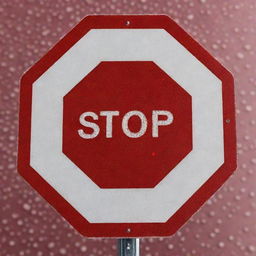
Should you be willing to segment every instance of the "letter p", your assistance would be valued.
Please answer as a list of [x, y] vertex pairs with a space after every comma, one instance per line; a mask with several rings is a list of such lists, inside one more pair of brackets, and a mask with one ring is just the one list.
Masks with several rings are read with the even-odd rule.
[[[164, 110], [154, 110], [152, 113], [152, 137], [159, 137], [159, 126], [165, 126], [170, 125], [173, 121], [173, 116], [171, 112]], [[159, 115], [166, 116], [166, 119], [164, 120], [159, 120]]]

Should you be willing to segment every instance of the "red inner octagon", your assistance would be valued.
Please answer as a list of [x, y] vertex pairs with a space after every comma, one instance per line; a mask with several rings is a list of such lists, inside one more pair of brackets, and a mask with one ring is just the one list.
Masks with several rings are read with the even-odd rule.
[[[102, 62], [94, 69], [64, 97], [63, 136], [63, 153], [69, 158], [89, 177], [101, 188], [151, 188], [157, 185], [192, 149], [192, 107], [191, 96], [153, 62], [145, 61], [126, 61], [122, 62]], [[122, 130], [122, 119], [125, 114], [133, 110], [141, 111], [147, 117], [147, 129], [144, 135], [138, 138], [127, 137]], [[152, 137], [152, 110], [166, 110], [172, 113], [174, 118], [170, 125], [159, 126], [159, 137]], [[100, 129], [98, 136], [92, 139], [83, 139], [77, 132], [82, 129], [86, 133], [92, 133], [93, 129], [84, 127], [79, 121], [79, 116], [85, 112], [93, 112], [99, 116], [97, 121], [87, 116], [86, 121], [92, 122], [98, 125]], [[119, 111], [119, 116], [113, 116], [113, 123], [112, 138], [106, 138], [106, 117], [100, 116], [100, 111]], [[133, 132], [137, 132], [141, 126], [140, 118], [132, 117], [129, 121], [129, 129]], [[167, 117], [163, 116], [159, 120], [163, 120]]]

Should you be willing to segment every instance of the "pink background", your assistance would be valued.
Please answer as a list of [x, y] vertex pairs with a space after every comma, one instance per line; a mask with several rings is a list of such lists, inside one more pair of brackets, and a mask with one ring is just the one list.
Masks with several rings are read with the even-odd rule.
[[81, 236], [61, 217], [17, 174], [16, 165], [18, 116], [19, 79], [23, 72], [37, 60], [81, 19], [88, 14], [168, 14], [173, 18], [232, 72], [235, 78], [237, 114], [238, 152], [238, 170], [225, 184], [175, 236], [163, 239], [143, 239], [141, 246], [142, 255], [149, 256], [163, 256], [167, 255], [180, 256], [233, 256], [256, 255], [256, 157], [255, 153], [256, 147], [256, 86], [255, 67], [256, 59], [255, 55], [256, 33], [256, 0], [174, 0], [170, 1], [158, 0], [104, 0], [0, 0], [0, 163], [0, 256], [20, 256], [89, 255], [116, 255], [116, 241], [112, 239], [86, 239]]

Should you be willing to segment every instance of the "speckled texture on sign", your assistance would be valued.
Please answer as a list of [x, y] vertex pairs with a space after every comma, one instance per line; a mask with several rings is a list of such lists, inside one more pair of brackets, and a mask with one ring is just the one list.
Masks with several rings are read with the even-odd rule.
[[0, 180], [0, 256], [20, 256], [95, 255], [116, 255], [116, 242], [112, 239], [86, 239], [82, 237], [72, 228], [17, 174], [16, 165], [18, 113], [19, 80], [23, 72], [44, 54], [83, 17], [88, 14], [133, 14], [154, 13], [167, 14], [172, 17], [231, 71], [235, 78], [237, 111], [238, 153], [238, 170], [225, 184], [179, 232], [171, 238], [159, 239], [143, 239], [141, 246], [142, 255], [149, 256], [163, 256], [167, 255], [182, 256], [233, 256], [256, 255], [256, 134], [256, 74], [255, 67], [256, 59], [255, 55], [256, 33], [256, 0], [234, 0], [230, 1], [214, 0], [93, 0], [0, 0], [0, 166], [1, 175]]

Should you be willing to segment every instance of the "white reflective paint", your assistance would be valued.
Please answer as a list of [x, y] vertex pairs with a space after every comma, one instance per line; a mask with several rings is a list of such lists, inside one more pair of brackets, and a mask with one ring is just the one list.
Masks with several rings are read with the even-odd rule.
[[[84, 217], [91, 223], [107, 223], [166, 222], [192, 195], [224, 162], [222, 101], [222, 89], [221, 81], [189, 52], [174, 38], [163, 29], [93, 29], [82, 38], [33, 84], [32, 123], [31, 148], [31, 155], [30, 164], [42, 177]], [[62, 152], [62, 131], [63, 97], [94, 68], [102, 61], [153, 61], [192, 96], [193, 126], [193, 150], [153, 189], [101, 189], [89, 178], [69, 159]]]
[[106, 138], [112, 138], [113, 122], [113, 117], [115, 116], [119, 116], [119, 111], [101, 111], [100, 114], [102, 116], [106, 116]]
[[[152, 137], [159, 137], [159, 126], [163, 126], [170, 125], [173, 121], [173, 116], [171, 112], [164, 110], [156, 110], [152, 112]], [[159, 116], [165, 116], [168, 117], [164, 120], [159, 120]]]
[[[147, 121], [146, 117], [142, 112], [138, 111], [134, 110], [136, 111], [130, 111], [125, 114], [122, 121], [122, 129], [123, 131], [128, 137], [133, 138], [138, 138], [144, 135], [147, 129]], [[137, 116], [140, 120], [141, 124], [140, 128], [138, 132], [131, 132], [129, 128], [129, 121], [132, 116]]]
[[92, 130], [94, 131], [90, 134], [85, 133], [83, 129], [79, 129], [78, 132], [79, 136], [85, 139], [91, 139], [95, 138], [99, 134], [100, 130], [98, 125], [93, 122], [86, 121], [86, 117], [88, 117], [88, 116], [93, 118], [93, 120], [98, 120], [98, 115], [93, 112], [83, 112], [85, 113], [81, 114], [79, 120], [81, 125], [87, 127], [94, 129]]

